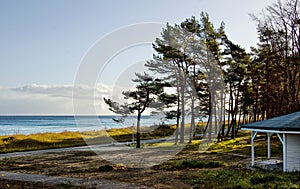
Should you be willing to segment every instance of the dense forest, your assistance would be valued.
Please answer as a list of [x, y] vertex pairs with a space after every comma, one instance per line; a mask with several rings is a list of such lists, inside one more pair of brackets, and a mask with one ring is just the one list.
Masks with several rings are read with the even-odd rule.
[[[250, 15], [251, 19], [256, 23], [259, 43], [248, 52], [240, 45], [235, 43], [226, 35], [224, 22], [217, 28], [211, 22], [208, 13], [202, 12], [199, 18], [193, 17], [187, 19], [181, 23], [173, 25], [167, 24], [160, 35], [152, 45], [156, 52], [151, 60], [146, 63], [149, 73], [137, 74], [137, 79], [133, 80], [137, 83], [135, 91], [123, 91], [124, 99], [131, 99], [130, 104], [126, 103], [121, 105], [109, 99], [105, 99], [111, 111], [124, 115], [135, 112], [139, 120], [142, 113], [149, 107], [165, 113], [167, 119], [177, 119], [175, 143], [183, 143], [187, 133], [190, 141], [196, 129], [196, 123], [204, 117], [208, 120], [205, 130], [209, 141], [214, 134], [220, 141], [226, 137], [235, 138], [240, 125], [255, 121], [262, 120], [294, 112], [300, 110], [300, 32], [299, 1], [295, 0], [279, 1], [265, 8], [259, 15]], [[164, 92], [165, 87], [170, 87], [174, 89], [172, 94]], [[185, 130], [185, 123], [189, 123], [192, 125]], [[155, 78], [158, 72], [163, 77]]]

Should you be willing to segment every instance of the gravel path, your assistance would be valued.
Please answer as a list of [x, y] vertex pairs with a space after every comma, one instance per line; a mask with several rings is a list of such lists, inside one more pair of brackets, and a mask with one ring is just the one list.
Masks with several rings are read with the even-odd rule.
[[64, 177], [50, 176], [34, 174], [15, 173], [9, 172], [4, 172], [0, 171], [0, 179], [16, 181], [38, 182], [41, 183], [53, 185], [60, 185], [60, 184], [78, 187], [83, 186], [87, 188], [95, 188], [116, 189], [114, 188], [123, 189], [130, 189], [134, 188], [139, 189], [151, 189], [148, 187], [144, 186], [140, 186], [130, 183], [121, 182], [102, 179], [101, 180], [89, 179], [74, 178]]

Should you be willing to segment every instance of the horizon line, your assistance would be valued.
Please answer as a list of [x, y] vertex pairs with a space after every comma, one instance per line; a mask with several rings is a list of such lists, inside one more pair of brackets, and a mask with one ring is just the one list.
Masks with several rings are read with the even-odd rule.
[[[120, 116], [122, 115], [106, 114], [99, 115], [85, 114], [76, 115], [74, 114], [0, 114], [0, 118], [2, 116], [75, 116], [73, 117], [80, 116]], [[144, 116], [152, 116], [150, 115], [146, 114], [148, 115], [141, 115]], [[129, 115], [132, 116], [136, 116], [134, 115]]]

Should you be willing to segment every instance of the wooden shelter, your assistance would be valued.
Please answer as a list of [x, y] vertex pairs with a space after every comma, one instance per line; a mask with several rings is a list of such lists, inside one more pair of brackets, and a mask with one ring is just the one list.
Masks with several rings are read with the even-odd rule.
[[271, 157], [271, 141], [270, 139], [273, 134], [277, 134], [277, 135], [281, 142], [283, 147], [283, 171], [286, 172], [300, 171], [300, 112], [295, 112], [295, 113], [273, 118], [267, 120], [255, 122], [241, 126], [241, 130], [247, 130], [251, 131], [251, 142], [252, 148], [251, 147], [252, 164], [253, 167], [255, 163], [255, 151], [254, 144], [257, 133], [266, 133], [268, 140], [268, 153], [267, 155], [269, 160]]

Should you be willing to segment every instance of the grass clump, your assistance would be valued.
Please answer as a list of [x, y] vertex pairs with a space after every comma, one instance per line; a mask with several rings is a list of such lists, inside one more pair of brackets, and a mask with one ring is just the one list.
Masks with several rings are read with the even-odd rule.
[[114, 169], [112, 165], [105, 165], [101, 166], [98, 168], [100, 172], [108, 172], [114, 170]]
[[215, 168], [224, 167], [228, 166], [228, 164], [224, 162], [220, 161], [210, 161], [192, 160], [177, 160], [173, 161], [170, 161], [162, 164], [155, 168], [158, 168], [156, 169], [169, 170], [177, 170], [190, 169], [199, 168], [197, 169], [210, 168]]
[[127, 168], [124, 164], [120, 163], [121, 164], [109, 165], [103, 165], [98, 168], [99, 171], [102, 172], [117, 171], [121, 170], [123, 171], [127, 170]]

